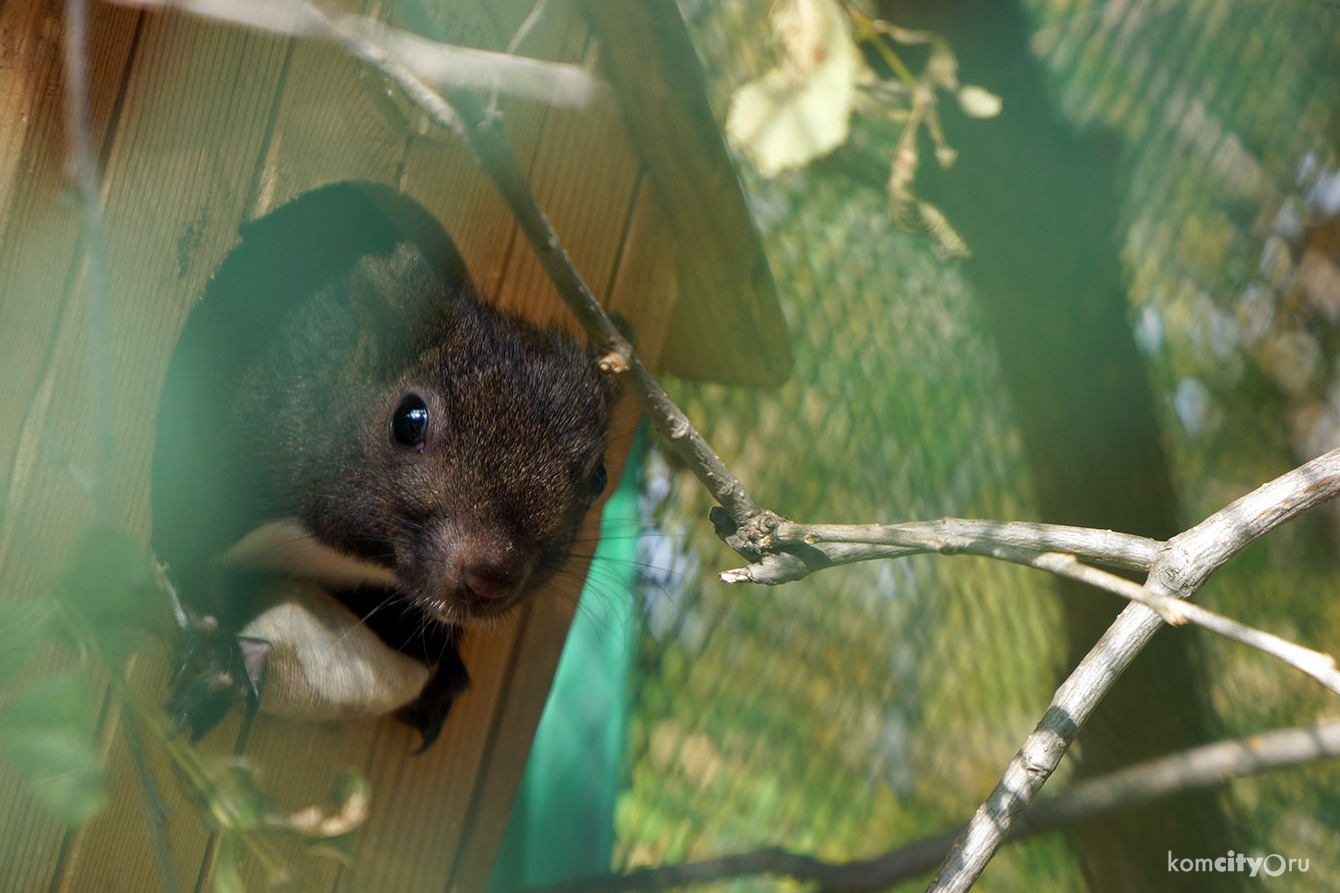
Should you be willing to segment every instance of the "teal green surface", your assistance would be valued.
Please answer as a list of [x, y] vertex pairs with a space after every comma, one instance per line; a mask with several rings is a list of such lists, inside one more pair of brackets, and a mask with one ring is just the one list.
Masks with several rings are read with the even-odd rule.
[[629, 534], [637, 515], [645, 435], [639, 431], [619, 487], [604, 509], [601, 537], [537, 733], [503, 845], [489, 887], [493, 890], [507, 890], [605, 872], [610, 868], [614, 836], [614, 811], [625, 744], [628, 712], [627, 681], [631, 663], [636, 591], [636, 536]]

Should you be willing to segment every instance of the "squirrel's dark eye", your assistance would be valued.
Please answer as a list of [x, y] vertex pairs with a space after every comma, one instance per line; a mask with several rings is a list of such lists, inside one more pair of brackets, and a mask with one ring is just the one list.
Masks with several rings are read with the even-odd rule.
[[417, 451], [422, 451], [426, 441], [429, 423], [429, 411], [423, 399], [414, 393], [403, 398], [393, 414], [390, 426], [392, 439], [399, 446]]
[[608, 475], [604, 463], [602, 462], [596, 466], [589, 479], [587, 485], [587, 498], [592, 502], [598, 498], [606, 489], [608, 482]]

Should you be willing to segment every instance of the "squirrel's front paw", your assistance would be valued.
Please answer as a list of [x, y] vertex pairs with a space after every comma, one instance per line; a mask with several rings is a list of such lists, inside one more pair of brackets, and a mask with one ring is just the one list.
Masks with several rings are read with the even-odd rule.
[[423, 753], [438, 739], [453, 700], [468, 688], [470, 681], [469, 675], [454, 646], [447, 645], [444, 650], [428, 681], [417, 699], [399, 710], [396, 716], [403, 722], [418, 730], [422, 737], [422, 744], [414, 753]]
[[205, 615], [191, 618], [182, 629], [175, 659], [176, 666], [169, 684], [172, 690], [166, 707], [178, 731], [189, 727], [191, 741], [196, 742], [221, 721], [235, 704], [244, 701], [248, 714], [254, 713], [259, 703], [259, 689], [269, 646], [264, 641], [237, 637], [221, 630], [215, 618]]

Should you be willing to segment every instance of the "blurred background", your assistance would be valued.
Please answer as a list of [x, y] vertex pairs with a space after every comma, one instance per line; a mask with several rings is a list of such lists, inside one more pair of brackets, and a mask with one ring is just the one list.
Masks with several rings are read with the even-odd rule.
[[[908, 0], [861, 7], [903, 28], [933, 28], [955, 51], [962, 77], [1004, 100], [998, 117], [973, 119], [942, 95], [945, 135], [958, 160], [941, 171], [924, 136], [914, 191], [944, 213], [973, 256], [952, 259], [943, 244], [895, 225], [887, 185], [900, 122], [858, 113], [841, 148], [810, 165], [765, 179], [742, 153], [736, 164], [764, 239], [794, 341], [795, 371], [783, 388], [753, 391], [668, 381], [672, 394], [760, 502], [799, 521], [888, 522], [955, 516], [1071, 522], [1166, 537], [1340, 441], [1340, 10], [1318, 0]], [[780, 588], [725, 586], [715, 575], [741, 562], [713, 537], [702, 487], [652, 443], [639, 510], [640, 607], [631, 634], [599, 619], [597, 639], [614, 641], [628, 663], [627, 739], [612, 797], [611, 868], [626, 869], [779, 845], [835, 861], [867, 857], [967, 820], [1038, 719], [1056, 686], [1120, 608], [1110, 596], [1060, 587], [1042, 574], [979, 559], [922, 557], [834, 569]], [[977, 888], [991, 891], [1219, 889], [1340, 890], [1340, 767], [1323, 764], [1246, 780], [1004, 848]], [[1180, 747], [1340, 716], [1333, 698], [1297, 673], [1242, 647], [1185, 630], [1164, 630], [1084, 733], [1049, 787]], [[1274, 533], [1230, 564], [1199, 595], [1205, 606], [1332, 653], [1340, 642], [1335, 511], [1317, 513]], [[680, 0], [721, 122], [737, 89], [779, 63], [766, 0]], [[1171, 876], [1164, 856], [1224, 855], [1228, 850], [1311, 859], [1311, 871], [1252, 881], [1240, 875]], [[621, 596], [597, 578], [584, 609], [593, 616]], [[929, 61], [924, 47], [898, 50], [913, 72]], [[737, 890], [796, 886], [767, 878], [732, 882]], [[882, 78], [889, 63], [866, 49], [866, 63]]]

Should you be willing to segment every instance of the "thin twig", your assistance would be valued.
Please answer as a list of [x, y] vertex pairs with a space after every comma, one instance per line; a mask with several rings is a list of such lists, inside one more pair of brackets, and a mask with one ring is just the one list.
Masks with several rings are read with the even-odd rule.
[[609, 318], [577, 270], [531, 192], [495, 117], [491, 116], [473, 93], [465, 90], [448, 90], [440, 96], [381, 49], [328, 19], [312, 5], [313, 14], [321, 17], [347, 48], [376, 67], [402, 87], [434, 121], [452, 130], [466, 145], [477, 165], [492, 181], [555, 287], [603, 356], [601, 366], [607, 373], [617, 375], [663, 436], [686, 461], [715, 498], [735, 518], [745, 523], [768, 514], [749, 494], [637, 357], [634, 348]]
[[[536, 0], [532, 9], [508, 43], [505, 52], [511, 55], [517, 54], [526, 40], [543, 20], [550, 0]], [[487, 111], [490, 118], [498, 113], [501, 96], [499, 90], [490, 91], [487, 107]]]
[[1151, 538], [1107, 530], [1031, 522], [1006, 522], [987, 520], [946, 518], [936, 521], [912, 522], [889, 525], [836, 525], [783, 523], [778, 526], [776, 537], [782, 541], [870, 543], [923, 548], [945, 554], [970, 551], [971, 544], [978, 542], [1042, 551], [1067, 553], [1108, 566], [1147, 571], [1157, 557], [1164, 543]]
[[776, 582], [807, 575], [825, 565], [932, 552], [948, 555], [969, 554], [998, 559], [1072, 578], [1148, 607], [1171, 625], [1191, 623], [1280, 659], [1340, 694], [1340, 675], [1334, 658], [1163, 593], [1156, 592], [1117, 575], [1080, 562], [1077, 555], [1113, 566], [1148, 571], [1167, 545], [1152, 539], [1104, 530], [1023, 522], [982, 521], [950, 518], [938, 521], [885, 525], [820, 525], [780, 521], [772, 535], [778, 546], [802, 545], [822, 550], [824, 562], [799, 560], [785, 564], [768, 561], [770, 554], [746, 568], [723, 572], [720, 577], [727, 582]]
[[[1159, 616], [1133, 604], [1125, 609], [1053, 697], [1052, 703], [1007, 769], [994, 791], [979, 808], [927, 890], [939, 892], [969, 890], [1055, 768], [1087, 719], [1123, 671], [1163, 624]], [[1194, 593], [1216, 569], [1248, 544], [1283, 523], [1340, 494], [1340, 450], [1334, 450], [1271, 481], [1169, 541], [1154, 564], [1144, 587], [1150, 592], [1184, 599]]]
[[789, 546], [806, 546], [822, 554], [827, 562], [821, 565], [797, 564], [789, 577], [779, 579], [774, 568], [763, 568], [759, 563], [723, 572], [720, 577], [727, 582], [748, 582], [772, 584], [794, 581], [824, 567], [878, 558], [893, 558], [925, 553], [986, 555], [1000, 546], [1071, 554], [1106, 566], [1148, 572], [1164, 544], [1158, 540], [1114, 531], [1039, 523], [947, 518], [934, 521], [886, 525], [804, 524], [782, 519], [777, 523], [770, 536], [753, 544], [762, 551]]
[[526, 39], [532, 34], [537, 26], [543, 19], [547, 10], [549, 0], [537, 0], [529, 13], [509, 42], [505, 52], [509, 54], [515, 54], [519, 52]]
[[70, 164], [77, 189], [80, 207], [80, 239], [84, 252], [84, 289], [89, 315], [89, 398], [95, 437], [94, 470], [90, 484], [99, 523], [106, 521], [110, 512], [105, 487], [114, 447], [110, 411], [111, 359], [108, 342], [111, 329], [108, 305], [108, 283], [105, 233], [102, 228], [97, 159], [88, 119], [89, 104], [87, 46], [88, 15], [87, 0], [67, 0], [65, 14], [64, 64], [66, 89], [65, 106], [67, 132], [70, 136]]
[[138, 719], [129, 709], [125, 709], [123, 721], [128, 747], [136, 772], [150, 827], [150, 833], [160, 877], [165, 893], [178, 893], [181, 889], [168, 840], [166, 811], [152, 776], [137, 725]]
[[1190, 623], [1274, 657], [1310, 676], [1340, 695], [1340, 673], [1332, 656], [1301, 646], [1259, 629], [1244, 624], [1188, 601], [1150, 590], [1114, 574], [1082, 564], [1072, 556], [1053, 553], [1038, 553], [1033, 560], [1020, 562], [1086, 583], [1150, 608], [1165, 622], [1174, 625]]
[[522, 97], [558, 107], [585, 108], [612, 95], [609, 86], [579, 65], [547, 61], [440, 42], [359, 15], [347, 14], [332, 16], [305, 2], [266, 0], [112, 0], [122, 5], [144, 8], [170, 7], [201, 17], [286, 36], [328, 39], [334, 36], [332, 25], [348, 35], [358, 35], [364, 43], [377, 45], [420, 80], [444, 88], [472, 87]]
[[[1080, 782], [1052, 797], [1037, 804], [1009, 835], [1010, 842], [1055, 830], [1113, 811], [1196, 790], [1219, 787], [1235, 780], [1340, 756], [1340, 722], [1336, 721], [1258, 734], [1246, 738], [1203, 745]], [[961, 829], [948, 829], [869, 859], [836, 864], [776, 847], [675, 865], [638, 869], [622, 875], [607, 875], [556, 885], [528, 888], [520, 893], [648, 893], [695, 883], [717, 882], [761, 874], [784, 876], [803, 883], [817, 883], [825, 893], [865, 893], [881, 890], [930, 870], [943, 858]]]
[[[361, 22], [333, 21], [312, 4], [299, 3], [332, 36], [397, 82], [434, 120], [461, 136], [481, 170], [493, 181], [556, 288], [603, 354], [602, 369], [619, 376], [668, 442], [689, 464], [735, 523], [729, 531], [717, 520], [722, 537], [764, 568], [794, 572], [798, 566], [831, 566], [836, 556], [872, 555], [875, 544], [867, 542], [827, 543], [803, 541], [803, 548], [777, 551], [777, 530], [785, 521], [757, 504], [637, 358], [632, 347], [604, 312], [575, 267], [534, 198], [496, 121], [472, 93], [455, 87], [436, 94], [420, 77], [397, 62]], [[1132, 605], [1123, 613], [1055, 695], [1053, 702], [987, 802], [979, 808], [931, 886], [932, 890], [967, 890], [974, 882], [1051, 773], [1102, 696], [1162, 623], [1158, 615]], [[1189, 597], [1224, 561], [1266, 532], [1335, 495], [1340, 488], [1340, 451], [1336, 451], [1275, 480], [1170, 541], [1158, 553], [1139, 601], [1160, 606], [1165, 615], [1190, 618], [1189, 606], [1178, 606], [1175, 616], [1166, 599]], [[1031, 557], [1058, 572], [1100, 579], [1121, 579], [1052, 551]], [[1121, 539], [1119, 557], [1085, 553], [1085, 557], [1122, 566], [1146, 566], [1148, 544]], [[1258, 631], [1248, 629], [1256, 646], [1282, 657], [1281, 640], [1266, 641]], [[937, 550], [973, 551], [974, 543], [941, 545]], [[882, 544], [902, 555], [927, 548]], [[998, 557], [1020, 547], [1001, 544]], [[1318, 669], [1334, 673], [1334, 663]]]

